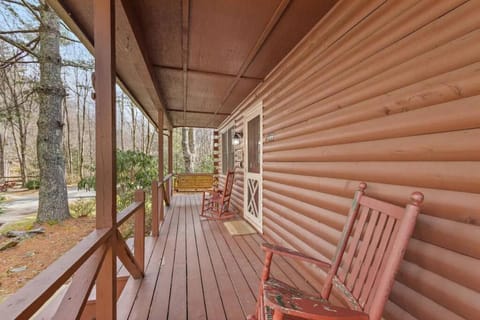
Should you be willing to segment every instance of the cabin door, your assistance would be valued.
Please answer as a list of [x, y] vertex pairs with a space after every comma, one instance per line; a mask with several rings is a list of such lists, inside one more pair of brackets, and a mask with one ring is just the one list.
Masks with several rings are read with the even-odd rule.
[[244, 196], [244, 209], [245, 217], [258, 231], [262, 232], [262, 104], [260, 103], [246, 114], [244, 121], [245, 171]]

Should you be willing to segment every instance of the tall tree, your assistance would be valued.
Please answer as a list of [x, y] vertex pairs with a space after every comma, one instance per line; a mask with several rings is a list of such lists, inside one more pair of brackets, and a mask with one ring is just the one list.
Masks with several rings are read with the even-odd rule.
[[130, 104], [131, 116], [132, 135], [131, 133], [132, 141], [132, 150], [135, 151], [136, 151], [136, 132], [137, 124], [136, 110], [134, 105], [132, 104]]
[[39, 44], [40, 48], [38, 58], [40, 69], [40, 81], [38, 86], [39, 106], [40, 110], [38, 120], [37, 155], [40, 172], [39, 204], [37, 221], [62, 220], [70, 217], [65, 176], [65, 163], [62, 148], [63, 131], [62, 110], [62, 101], [65, 96], [65, 90], [62, 83], [61, 74], [60, 37], [59, 22], [54, 12], [42, 1], [39, 7], [41, 26], [39, 34]]
[[185, 170], [186, 173], [192, 173], [193, 171], [193, 157], [190, 146], [190, 131], [193, 129], [184, 127], [182, 129], [182, 149], [184, 162]]
[[32, 80], [26, 76], [24, 68], [18, 65], [12, 64], [0, 69], [0, 98], [2, 99], [4, 107], [3, 112], [4, 117], [7, 124], [10, 129], [13, 144], [15, 148], [20, 169], [20, 174], [23, 186], [25, 185], [27, 178], [27, 135], [29, 131], [29, 127], [33, 113], [34, 105], [33, 97]]
[[[36, 90], [38, 97], [39, 110], [37, 138], [37, 160], [39, 168], [40, 181], [39, 204], [37, 221], [62, 220], [70, 217], [68, 206], [67, 191], [65, 177], [65, 163], [62, 148], [63, 133], [62, 102], [65, 96], [65, 91], [61, 77], [62, 60], [60, 54], [60, 38], [72, 40], [60, 34], [60, 27], [59, 22], [55, 14], [43, 0], [23, 0], [19, 1], [3, 0], [2, 5], [6, 10], [1, 13], [8, 12], [19, 21], [18, 25], [21, 29], [11, 30], [0, 30], [0, 39], [18, 50], [9, 58], [1, 61], [0, 67], [4, 67], [9, 64], [20, 63], [33, 63], [38, 64], [40, 72], [40, 79], [37, 85]], [[12, 6], [16, 6], [15, 10]]]

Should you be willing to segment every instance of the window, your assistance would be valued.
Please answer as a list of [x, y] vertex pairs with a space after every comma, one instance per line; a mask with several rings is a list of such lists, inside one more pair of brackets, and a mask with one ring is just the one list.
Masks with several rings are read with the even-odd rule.
[[225, 174], [230, 170], [233, 170], [235, 161], [234, 160], [235, 154], [234, 150], [234, 146], [232, 145], [232, 141], [234, 133], [234, 126], [231, 127], [224, 132], [222, 134], [222, 173]]

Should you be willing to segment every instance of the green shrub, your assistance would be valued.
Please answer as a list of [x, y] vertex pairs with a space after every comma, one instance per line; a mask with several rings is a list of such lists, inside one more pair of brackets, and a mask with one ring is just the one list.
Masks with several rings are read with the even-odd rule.
[[0, 214], [4, 213], [3, 203], [7, 200], [6, 199], [4, 196], [0, 196]]
[[[134, 191], [140, 189], [145, 190], [146, 194], [145, 212], [146, 216], [145, 220], [146, 224], [146, 233], [150, 232], [151, 224], [151, 197], [149, 196], [151, 192], [151, 184], [153, 180], [158, 179], [158, 169], [157, 158], [141, 152], [133, 151], [127, 151], [117, 150], [116, 156], [117, 174], [117, 213], [129, 206], [134, 200]], [[91, 176], [82, 179], [78, 184], [78, 188], [87, 190], [95, 188], [95, 176]], [[120, 229], [123, 236], [126, 237], [133, 235], [133, 218], [126, 222]]]
[[95, 214], [95, 209], [96, 203], [95, 199], [82, 199], [71, 203], [69, 206], [70, 212], [73, 218], [78, 218], [91, 216]]
[[95, 190], [95, 176], [91, 176], [89, 177], [85, 177], [80, 180], [77, 185], [78, 189], [83, 189], [87, 191], [90, 191], [91, 189]]
[[26, 182], [25, 187], [30, 190], [39, 189], [40, 185], [40, 184], [39, 180], [35, 179], [33, 179]]

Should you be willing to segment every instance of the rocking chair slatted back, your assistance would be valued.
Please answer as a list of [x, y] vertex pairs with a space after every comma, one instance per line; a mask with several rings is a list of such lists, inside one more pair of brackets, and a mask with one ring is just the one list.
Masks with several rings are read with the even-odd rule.
[[225, 186], [224, 191], [224, 196], [226, 197], [230, 197], [233, 188], [234, 178], [234, 171], [228, 171], [226, 178]]
[[412, 194], [412, 204], [407, 205], [406, 209], [395, 205], [374, 199], [363, 194], [367, 184], [361, 184], [360, 189], [356, 194], [335, 255], [324, 286], [322, 290], [322, 297], [328, 299], [333, 285], [342, 292], [342, 296], [351, 309], [365, 312], [369, 314], [371, 319], [379, 319], [394, 281], [392, 274], [396, 272], [398, 265], [401, 260], [412, 231], [418, 212], [418, 206], [423, 200], [423, 195], [419, 193]]

